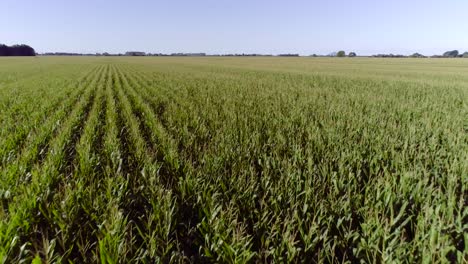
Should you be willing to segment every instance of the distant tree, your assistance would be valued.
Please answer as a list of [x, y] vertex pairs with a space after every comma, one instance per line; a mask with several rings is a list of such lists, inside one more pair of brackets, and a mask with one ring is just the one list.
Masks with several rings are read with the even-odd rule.
[[458, 50], [454, 50], [452, 51], [448, 51], [443, 54], [444, 57], [457, 57], [459, 54]]
[[34, 49], [27, 45], [14, 45], [10, 47], [2, 44], [0, 44], [0, 56], [35, 56], [36, 54]]
[[389, 54], [378, 54], [371, 56], [373, 57], [388, 58], [405, 58], [406, 56], [400, 54], [396, 54], [396, 55], [391, 53]]
[[[287, 53], [289, 54], [279, 54], [276, 56], [285, 57], [299, 57], [299, 54], [291, 54]], [[242, 55], [245, 56], [245, 54]]]
[[129, 51], [125, 53], [125, 56], [145, 56], [146, 54], [145, 52], [135, 51]]
[[419, 53], [415, 53], [410, 56], [412, 58], [424, 58], [425, 56]]
[[34, 49], [29, 46], [25, 45], [15, 45], [11, 47], [10, 48], [10, 56], [34, 56], [36, 55]]
[[339, 51], [338, 51], [336, 55], [338, 57], [345, 57], [346, 55], [345, 51], [341, 51], [343, 50]]
[[355, 52], [351, 52], [347, 55], [350, 57], [356, 57], [357, 56]]
[[9, 51], [9, 47], [3, 44], [0, 44], [0, 56], [8, 56]]
[[466, 52], [462, 54], [463, 59], [464, 58], [468, 58], [468, 52]]

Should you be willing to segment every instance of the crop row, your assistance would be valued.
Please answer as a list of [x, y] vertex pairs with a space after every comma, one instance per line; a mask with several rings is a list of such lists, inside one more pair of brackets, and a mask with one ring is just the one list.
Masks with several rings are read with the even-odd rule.
[[[180, 65], [162, 69], [158, 64], [102, 62], [89, 67], [72, 66], [77, 72], [56, 71], [56, 81], [43, 80], [41, 89], [35, 92], [32, 84], [39, 79], [35, 74], [20, 83], [26, 87], [9, 94], [5, 89], [0, 92], [8, 96], [2, 102], [0, 141], [1, 201], [0, 220], [0, 260], [6, 263], [25, 261], [39, 258], [46, 262], [105, 263], [154, 262], [326, 262], [356, 261], [375, 262], [407, 261], [412, 262], [462, 261], [467, 259], [468, 208], [466, 199], [467, 169], [466, 104], [458, 87], [440, 94], [440, 86], [409, 81], [376, 80], [372, 78], [350, 79], [346, 77], [221, 67]], [[14, 86], [15, 82], [8, 80], [7, 86]]]

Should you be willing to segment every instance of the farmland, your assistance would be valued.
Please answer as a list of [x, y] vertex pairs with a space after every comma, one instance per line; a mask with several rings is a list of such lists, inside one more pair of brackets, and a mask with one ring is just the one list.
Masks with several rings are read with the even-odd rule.
[[178, 58], [37, 57], [33, 58], [0, 58], [0, 262], [9, 263], [38, 261], [83, 263], [180, 262], [254, 262], [375, 262], [468, 262], [468, 60], [456, 59], [274, 58]]

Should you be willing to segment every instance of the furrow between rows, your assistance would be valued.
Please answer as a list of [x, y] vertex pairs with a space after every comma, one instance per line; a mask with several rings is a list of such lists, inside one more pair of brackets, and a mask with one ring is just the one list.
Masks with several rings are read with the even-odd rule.
[[16, 238], [11, 241], [0, 241], [2, 246], [8, 247], [8, 257], [12, 260], [26, 257], [30, 251], [24, 249], [41, 248], [42, 246], [36, 243], [49, 235], [41, 233], [41, 229], [36, 227], [47, 225], [47, 215], [43, 215], [49, 205], [48, 202], [57, 190], [58, 183], [66, 178], [65, 174], [69, 166], [71, 166], [71, 160], [74, 154], [74, 147], [78, 139], [93, 102], [96, 91], [95, 86], [102, 75], [101, 70], [96, 80], [89, 84], [79, 101], [65, 121], [59, 132], [53, 139], [50, 144], [47, 155], [43, 163], [34, 167], [31, 173], [31, 184], [22, 186], [17, 197], [9, 204], [10, 210], [8, 220], [2, 223], [0, 227], [1, 232], [8, 234], [5, 238]]
[[3, 207], [5, 211], [8, 207], [7, 204], [16, 193], [17, 188], [31, 181], [32, 176], [31, 171], [34, 166], [40, 166], [44, 161], [51, 143], [55, 136], [58, 134], [65, 123], [68, 116], [77, 104], [79, 104], [83, 91], [89, 88], [92, 83], [96, 81], [102, 69], [98, 69], [94, 74], [94, 77], [88, 82], [84, 82], [82, 87], [76, 90], [75, 96], [69, 98], [62, 102], [59, 108], [54, 115], [49, 117], [38, 129], [29, 135], [25, 142], [24, 146], [16, 160], [10, 162], [7, 167], [3, 168], [1, 181], [2, 181], [3, 194], [6, 192], [10, 194], [8, 197], [3, 197]]
[[[41, 210], [45, 220], [41, 225], [33, 227], [45, 235], [41, 241], [45, 241], [38, 250], [38, 255], [47, 245], [55, 241], [58, 245], [53, 252], [61, 262], [73, 261], [84, 263], [93, 262], [88, 257], [97, 244], [98, 219], [100, 212], [96, 210], [94, 204], [99, 197], [98, 178], [102, 173], [102, 168], [100, 163], [102, 132], [102, 119], [104, 111], [104, 85], [108, 76], [108, 66], [96, 85], [96, 96], [81, 128], [77, 130], [70, 146], [67, 156], [71, 163], [66, 166], [61, 178], [57, 184], [56, 192], [50, 196], [50, 200], [43, 202], [49, 205]], [[99, 203], [104, 208], [105, 203]], [[77, 236], [81, 240], [76, 240]]]
[[175, 196], [174, 215], [174, 227], [171, 234], [172, 239], [176, 241], [178, 246], [182, 252], [183, 256], [198, 261], [206, 261], [211, 258], [216, 258], [213, 252], [201, 252], [202, 245], [212, 249], [214, 245], [210, 245], [211, 241], [217, 241], [210, 236], [216, 236], [217, 232], [223, 233], [224, 227], [220, 226], [215, 230], [206, 221], [211, 218], [213, 214], [219, 214], [221, 218], [224, 213], [218, 211], [213, 202], [213, 198], [209, 192], [204, 192], [200, 195], [196, 195], [196, 179], [192, 176], [197, 175], [190, 163], [185, 160], [181, 160], [174, 142], [158, 121], [158, 117], [150, 106], [146, 100], [151, 97], [148, 93], [148, 87], [132, 78], [136, 74], [123, 74], [126, 87], [127, 95], [132, 103], [135, 114], [140, 120], [143, 132], [147, 130], [148, 138], [155, 150], [162, 152], [159, 156], [159, 160], [166, 169], [159, 171], [160, 181], [164, 186], [168, 187]]
[[[12, 103], [7, 106], [1, 117], [9, 121], [7, 122], [0, 122], [2, 129], [0, 132], [0, 167], [15, 158], [16, 154], [15, 152], [21, 149], [24, 145], [25, 140], [33, 129], [37, 129], [37, 126], [47, 120], [49, 116], [63, 104], [63, 101], [71, 97], [75, 97], [81, 86], [91, 78], [99, 66], [95, 66], [85, 71], [76, 79], [67, 80], [60, 84], [60, 88], [58, 90], [55, 86], [59, 84], [55, 82], [49, 82], [46, 87], [42, 87], [32, 91], [31, 94], [20, 95], [16, 100], [12, 99]], [[51, 98], [42, 97], [48, 93], [48, 89], [57, 89], [57, 93]], [[26, 106], [25, 101], [29, 101]]]

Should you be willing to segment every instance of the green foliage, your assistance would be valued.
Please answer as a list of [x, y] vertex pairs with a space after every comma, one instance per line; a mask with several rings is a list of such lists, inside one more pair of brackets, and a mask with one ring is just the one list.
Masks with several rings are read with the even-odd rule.
[[338, 57], [345, 57], [346, 55], [345, 51], [338, 51], [336, 55]]
[[31, 263], [34, 264], [42, 264], [42, 261], [39, 255], [37, 255], [33, 260]]
[[424, 58], [425, 56], [419, 53], [415, 53], [413, 54], [409, 57], [416, 58]]
[[5, 263], [259, 263], [403, 262], [410, 263], [467, 262], [468, 234], [466, 197], [468, 182], [468, 99], [466, 61], [443, 59], [427, 63], [417, 60], [355, 58], [351, 60], [288, 58], [145, 58], [41, 58], [33, 62], [24, 58], [0, 59], [0, 262]]
[[454, 50], [452, 51], [448, 51], [443, 54], [444, 57], [457, 57], [459, 54], [458, 50]]

